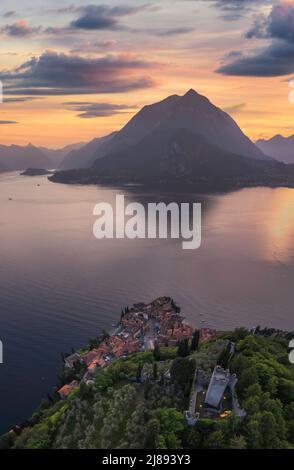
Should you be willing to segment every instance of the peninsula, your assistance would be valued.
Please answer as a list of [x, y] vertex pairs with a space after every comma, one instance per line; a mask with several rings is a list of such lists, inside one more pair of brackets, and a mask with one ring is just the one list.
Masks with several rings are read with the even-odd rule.
[[139, 303], [123, 309], [118, 323], [111, 335], [105, 332], [89, 341], [88, 345], [69, 354], [63, 354], [63, 366], [58, 387], [41, 404], [39, 408], [28, 421], [12, 428], [8, 433], [0, 437], [0, 449], [178, 449], [209, 449], [294, 448], [294, 368], [288, 358], [288, 345], [294, 333], [259, 327], [249, 330], [241, 328], [228, 332], [221, 332], [207, 328], [196, 329], [186, 323], [180, 309], [170, 297], [161, 297], [149, 303]]

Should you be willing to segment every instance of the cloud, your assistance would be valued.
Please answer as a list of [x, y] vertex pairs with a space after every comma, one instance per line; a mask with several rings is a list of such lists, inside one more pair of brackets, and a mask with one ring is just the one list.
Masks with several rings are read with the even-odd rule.
[[88, 30], [93, 30], [116, 29], [121, 28], [119, 18], [126, 16], [133, 15], [145, 9], [146, 5], [138, 6], [140, 7], [128, 6], [118, 6], [112, 7], [105, 5], [88, 5], [79, 9], [81, 15], [78, 18], [71, 22], [70, 26], [73, 28]]
[[75, 45], [71, 50], [70, 53], [76, 54], [77, 53], [101, 53], [101, 51], [105, 51], [115, 47], [117, 45], [117, 41], [115, 40], [107, 40], [103, 41], [93, 41], [95, 42], [88, 41], [84, 43], [80, 43]]
[[237, 114], [241, 112], [246, 106], [246, 103], [238, 103], [240, 104], [233, 105], [226, 108], [224, 108], [224, 111], [230, 114]]
[[288, 42], [294, 43], [294, 5], [284, 3], [273, 7], [271, 12], [268, 17], [261, 14], [256, 17], [252, 27], [247, 33], [247, 38], [266, 38], [279, 39], [284, 40]]
[[4, 120], [0, 120], [0, 125], [13, 124], [18, 124], [18, 122], [16, 121]]
[[103, 103], [87, 102], [66, 102], [65, 105], [70, 107], [75, 111], [79, 112], [78, 117], [83, 118], [93, 118], [110, 116], [122, 113], [134, 107], [128, 105], [120, 104]]
[[41, 27], [33, 27], [28, 24], [24, 19], [20, 19], [14, 23], [5, 25], [5, 26], [0, 29], [1, 33], [12, 37], [24, 37], [31, 36], [40, 32], [41, 31]]
[[143, 31], [144, 32], [158, 36], [164, 37], [165, 36], [167, 37], [172, 36], [189, 33], [189, 32], [193, 32], [195, 29], [196, 28], [188, 27], [179, 27], [175, 28], [165, 29], [161, 29], [155, 30], [155, 29]]
[[230, 63], [223, 65], [217, 69], [217, 72], [226, 75], [241, 76], [264, 77], [273, 77], [286, 75], [294, 73], [294, 44], [287, 44], [277, 42], [279, 43], [274, 43], [257, 53], [254, 53], [250, 55], [244, 55], [240, 58]]
[[130, 55], [108, 55], [97, 58], [86, 58], [76, 55], [61, 54], [48, 50], [39, 57], [33, 57], [13, 71], [6, 71], [0, 72], [0, 80], [6, 81], [6, 94], [19, 95], [36, 95], [40, 96], [109, 93], [125, 92], [138, 89], [147, 88], [155, 85], [154, 79], [142, 74], [154, 68], [156, 64]]
[[231, 21], [237, 20], [249, 13], [255, 8], [259, 7], [265, 4], [272, 4], [274, 0], [213, 0], [213, 6], [221, 10], [222, 12], [222, 18], [226, 20]]
[[283, 3], [273, 7], [270, 13], [267, 17], [263, 15], [259, 15], [255, 17], [252, 27], [247, 31], [246, 36], [249, 39], [253, 38], [270, 39], [271, 41], [269, 45], [259, 50], [253, 50], [251, 53], [243, 54], [233, 60], [228, 59], [228, 62], [221, 65], [216, 72], [226, 75], [263, 77], [271, 77], [288, 75], [294, 73], [294, 5]]
[[20, 103], [29, 102], [37, 98], [33, 97], [13, 97], [9, 98], [5, 97], [3, 103], [3, 104], [8, 103]]
[[12, 17], [16, 15], [16, 12], [12, 10], [5, 12], [3, 15], [4, 18], [8, 18]]

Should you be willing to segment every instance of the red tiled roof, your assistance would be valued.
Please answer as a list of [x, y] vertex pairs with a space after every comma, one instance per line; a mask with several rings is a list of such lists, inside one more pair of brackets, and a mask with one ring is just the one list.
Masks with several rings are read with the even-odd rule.
[[75, 380], [68, 384], [67, 384], [62, 387], [58, 390], [58, 393], [63, 396], [68, 396], [74, 389], [78, 387], [78, 382]]

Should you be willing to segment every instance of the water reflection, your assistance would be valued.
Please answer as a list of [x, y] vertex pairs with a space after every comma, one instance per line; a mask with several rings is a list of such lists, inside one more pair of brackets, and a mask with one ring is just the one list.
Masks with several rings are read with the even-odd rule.
[[195, 325], [227, 329], [242, 325], [250, 327], [258, 324], [294, 330], [293, 309], [294, 243], [293, 216], [294, 190], [280, 189], [248, 189], [225, 195], [201, 196], [194, 194], [151, 193], [141, 188], [126, 188], [124, 192], [128, 202], [201, 202], [203, 207], [203, 231], [202, 244], [199, 250], [182, 250], [179, 240], [95, 240], [92, 231], [94, 221], [93, 208], [99, 202], [115, 203], [116, 194], [123, 190], [115, 188], [71, 186], [49, 183], [45, 177], [21, 177], [15, 174], [2, 174], [0, 179], [0, 336], [4, 345], [5, 364], [0, 368], [0, 399], [1, 407], [0, 432], [10, 425], [30, 415], [41, 399], [54, 384], [59, 364], [60, 352], [83, 345], [89, 338], [110, 327], [117, 319], [122, 307], [135, 301], [147, 301], [160, 295], [171, 295], [181, 305], [188, 320]]

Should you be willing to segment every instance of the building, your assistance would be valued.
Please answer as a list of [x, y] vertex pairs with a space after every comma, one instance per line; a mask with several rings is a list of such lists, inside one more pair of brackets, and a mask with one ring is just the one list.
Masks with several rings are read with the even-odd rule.
[[62, 400], [68, 397], [79, 385], [78, 381], [74, 380], [69, 384], [67, 384], [60, 388], [57, 392]]
[[65, 361], [65, 367], [69, 368], [73, 368], [74, 367], [76, 363], [81, 362], [79, 363], [83, 362], [83, 360], [81, 356], [77, 353], [75, 353], [65, 358], [64, 363]]
[[214, 370], [206, 393], [204, 406], [207, 411], [214, 413], [220, 413], [222, 409], [222, 402], [230, 382], [231, 375], [230, 372], [225, 370], [221, 366], [216, 366]]

